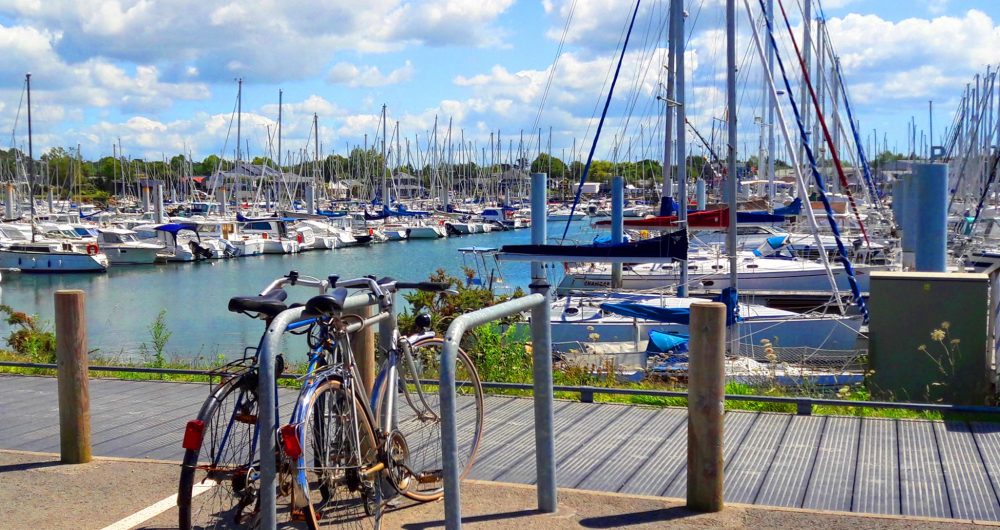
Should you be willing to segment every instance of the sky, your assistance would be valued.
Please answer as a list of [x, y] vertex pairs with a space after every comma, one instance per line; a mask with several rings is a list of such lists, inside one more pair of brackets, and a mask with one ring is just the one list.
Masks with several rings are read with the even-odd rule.
[[[4, 147], [27, 148], [23, 77], [31, 72], [34, 156], [53, 146], [80, 147], [86, 160], [111, 155], [119, 140], [125, 156], [155, 160], [187, 152], [197, 161], [209, 155], [235, 156], [237, 78], [243, 78], [240, 129], [244, 154], [277, 158], [278, 90], [282, 91], [282, 149], [286, 163], [316, 151], [310, 129], [317, 115], [321, 155], [342, 154], [357, 145], [381, 146], [381, 111], [386, 107], [390, 157], [417, 164], [430, 160], [436, 132], [437, 157], [484, 162], [515, 159], [519, 143], [529, 155], [540, 148], [566, 160], [587, 158], [635, 3], [622, 0], [327, 0], [0, 0], [0, 123]], [[875, 134], [898, 152], [907, 149], [907, 124], [914, 116], [919, 130], [928, 130], [927, 101], [934, 100], [935, 137], [942, 136], [967, 85], [990, 64], [1000, 63], [1000, 2], [993, 0], [826, 0], [812, 15], [825, 18], [834, 53], [839, 57], [852, 108], [866, 142]], [[597, 158], [616, 160], [662, 157], [664, 73], [667, 0], [642, 0], [595, 152]], [[725, 113], [724, 0], [686, 0], [685, 109], [694, 127], [707, 137], [719, 138]], [[756, 154], [762, 123], [763, 70], [754, 50], [743, 0], [738, 0], [739, 152]], [[801, 77], [782, 20], [777, 19], [776, 38], [794, 87]], [[801, 0], [782, 0], [801, 47]], [[704, 147], [689, 137], [689, 152], [700, 154]], [[755, 18], [760, 15], [758, 0], [750, 0]]]

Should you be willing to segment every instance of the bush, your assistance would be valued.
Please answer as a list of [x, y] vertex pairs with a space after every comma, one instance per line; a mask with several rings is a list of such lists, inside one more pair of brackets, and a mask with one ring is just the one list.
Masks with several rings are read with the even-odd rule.
[[54, 363], [56, 359], [56, 338], [54, 333], [47, 329], [46, 325], [38, 321], [37, 315], [30, 315], [14, 310], [9, 305], [0, 304], [0, 313], [7, 315], [5, 320], [7, 324], [13, 328], [6, 341], [16, 354], [27, 358], [30, 362], [43, 363]]

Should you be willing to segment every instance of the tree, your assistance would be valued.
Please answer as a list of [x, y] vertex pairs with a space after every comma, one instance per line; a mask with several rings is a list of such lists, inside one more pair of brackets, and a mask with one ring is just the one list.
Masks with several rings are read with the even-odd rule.
[[546, 153], [540, 153], [531, 164], [530, 169], [531, 173], [549, 173], [549, 178], [551, 179], [565, 174], [567, 169], [565, 163], [561, 160]]

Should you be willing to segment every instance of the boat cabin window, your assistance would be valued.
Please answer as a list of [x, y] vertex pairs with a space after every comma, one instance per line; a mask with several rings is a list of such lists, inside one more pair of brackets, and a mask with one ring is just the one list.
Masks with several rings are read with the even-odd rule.
[[770, 232], [761, 227], [755, 226], [737, 226], [737, 235], [754, 235], [769, 234]]
[[246, 224], [246, 228], [250, 230], [261, 230], [268, 231], [272, 230], [272, 225], [268, 222], [251, 222]]
[[105, 243], [113, 244], [114, 243], [123, 243], [122, 239], [120, 235], [115, 233], [108, 233], [106, 232], [102, 234]]

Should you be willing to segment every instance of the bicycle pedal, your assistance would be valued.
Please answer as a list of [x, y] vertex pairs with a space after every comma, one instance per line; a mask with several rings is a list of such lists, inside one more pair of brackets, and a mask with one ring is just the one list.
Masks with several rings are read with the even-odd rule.
[[234, 417], [235, 420], [241, 423], [248, 424], [256, 424], [258, 419], [256, 415], [250, 414], [236, 414]]
[[424, 484], [437, 482], [441, 480], [442, 476], [442, 471], [435, 471], [433, 472], [420, 474], [417, 478], [418, 483]]

